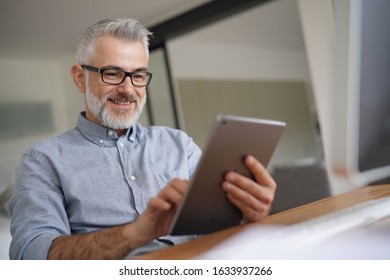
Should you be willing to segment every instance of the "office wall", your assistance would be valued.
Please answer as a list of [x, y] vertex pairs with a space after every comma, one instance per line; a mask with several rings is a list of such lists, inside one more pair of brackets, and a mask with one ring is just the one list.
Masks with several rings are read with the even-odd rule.
[[33, 130], [26, 132], [19, 132], [15, 135], [11, 134], [0, 138], [0, 151], [1, 157], [0, 162], [4, 165], [9, 164], [14, 165], [19, 159], [22, 153], [30, 146], [34, 143], [40, 140], [57, 134], [73, 126], [75, 117], [73, 115], [80, 107], [80, 96], [72, 85], [68, 69], [74, 59], [64, 55], [55, 59], [36, 57], [0, 57], [0, 103], [5, 104], [12, 103], [25, 102], [34, 104], [34, 102], [47, 102], [51, 107], [52, 115], [47, 117], [52, 118], [53, 130], [40, 133], [34, 133]]
[[206, 138], [217, 115], [222, 113], [250, 117], [286, 121], [287, 125], [283, 135], [268, 167], [272, 171], [274, 166], [280, 166], [291, 165], [300, 160], [314, 159], [318, 158], [315, 139], [314, 121], [308, 105], [307, 91], [303, 82], [296, 81], [260, 80], [247, 80], [243, 81], [233, 80], [211, 80], [179, 79], [178, 84], [182, 109], [187, 131], [201, 148], [205, 146]]
[[[152, 122], [156, 125], [160, 125], [172, 127], [176, 127], [175, 110], [175, 105], [173, 101], [171, 92], [170, 83], [169, 77], [167, 69], [167, 63], [163, 47], [150, 53], [149, 66], [149, 71], [153, 73], [152, 81], [148, 87], [148, 108], [145, 108], [150, 110], [149, 114], [152, 118]], [[140, 122], [144, 124], [148, 124], [151, 122], [144, 122]], [[141, 116], [146, 117], [145, 111]]]

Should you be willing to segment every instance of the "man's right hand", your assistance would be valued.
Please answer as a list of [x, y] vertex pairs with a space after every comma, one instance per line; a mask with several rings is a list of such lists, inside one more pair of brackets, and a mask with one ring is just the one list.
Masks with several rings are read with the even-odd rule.
[[149, 242], [158, 237], [167, 235], [175, 213], [189, 184], [189, 180], [181, 180], [176, 178], [171, 181], [161, 190], [157, 196], [150, 199], [146, 209], [132, 225], [136, 231], [138, 236], [144, 239], [140, 242]]
[[167, 186], [162, 189], [156, 197], [150, 199], [146, 209], [138, 218], [135, 222], [90, 233], [84, 234], [65, 236], [60, 236], [54, 240], [49, 250], [47, 258], [50, 259], [122, 259], [132, 251], [156, 238], [167, 234], [177, 207], [179, 204], [189, 183], [188, 180], [173, 179]]

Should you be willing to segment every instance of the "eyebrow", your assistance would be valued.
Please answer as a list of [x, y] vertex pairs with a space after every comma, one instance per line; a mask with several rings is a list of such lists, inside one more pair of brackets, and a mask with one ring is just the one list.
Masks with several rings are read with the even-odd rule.
[[[104, 66], [99, 69], [109, 69], [120, 70], [125, 72], [129, 72], [129, 71], [124, 70], [122, 67], [120, 67], [113, 65], [106, 65], [108, 66]], [[131, 72], [148, 71], [148, 68], [144, 67], [139, 67], [141, 68], [137, 68], [133, 71], [131, 71]]]

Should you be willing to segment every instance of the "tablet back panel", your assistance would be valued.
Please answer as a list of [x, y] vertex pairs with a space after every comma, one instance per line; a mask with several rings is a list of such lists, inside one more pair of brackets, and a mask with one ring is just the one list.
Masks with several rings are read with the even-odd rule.
[[281, 122], [224, 115], [219, 115], [210, 134], [197, 169], [193, 177], [189, 187], [178, 209], [171, 228], [171, 235], [198, 234], [203, 234], [208, 233], [237, 225], [241, 222], [242, 216], [241, 212], [232, 204], [231, 204], [221, 186], [224, 174], [228, 171], [235, 171], [248, 177], [253, 177], [242, 161], [246, 155], [252, 155], [258, 159], [265, 167], [268, 164], [284, 129], [285, 124]]

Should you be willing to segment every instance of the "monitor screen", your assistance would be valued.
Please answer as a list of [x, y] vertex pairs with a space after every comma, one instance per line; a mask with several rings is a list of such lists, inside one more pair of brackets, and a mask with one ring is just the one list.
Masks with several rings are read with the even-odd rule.
[[347, 107], [350, 113], [347, 123], [349, 127], [347, 138], [347, 160], [350, 176], [355, 179], [357, 183], [364, 184], [374, 183], [390, 177], [390, 34], [389, 30], [390, 22], [390, 0], [361, 0], [359, 1], [351, 1], [349, 56], [349, 86]]
[[386, 0], [366, 0], [362, 2], [361, 14], [360, 63], [360, 70], [359, 111], [359, 131], [358, 168], [360, 172], [364, 172], [381, 168], [386, 166], [390, 166], [390, 33], [389, 29], [390, 25], [390, 1]]
[[332, 126], [337, 127], [333, 134], [333, 144], [332, 148], [333, 166], [354, 185], [362, 185], [371, 184], [382, 181], [390, 180], [390, 30], [390, 0], [336, 0], [335, 5], [335, 67], [334, 72], [335, 88], [332, 106], [334, 106], [334, 119]]

